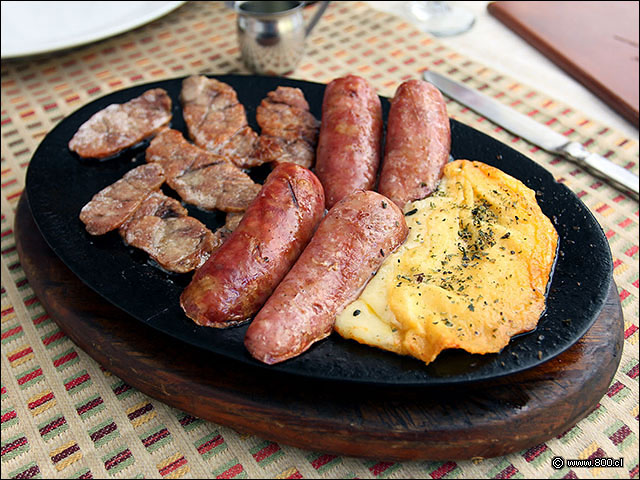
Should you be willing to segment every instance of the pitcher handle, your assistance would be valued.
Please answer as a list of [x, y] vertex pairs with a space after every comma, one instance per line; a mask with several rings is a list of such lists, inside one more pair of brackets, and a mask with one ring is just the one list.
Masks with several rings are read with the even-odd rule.
[[322, 1], [320, 6], [318, 8], [312, 19], [311, 19], [306, 27], [305, 34], [305, 38], [309, 35], [320, 19], [329, 5], [330, 1]]

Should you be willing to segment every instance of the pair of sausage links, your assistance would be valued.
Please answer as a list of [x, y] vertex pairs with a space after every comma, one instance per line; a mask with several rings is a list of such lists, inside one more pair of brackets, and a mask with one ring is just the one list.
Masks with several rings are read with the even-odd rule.
[[358, 189], [373, 190], [382, 153], [383, 120], [380, 100], [373, 87], [363, 78], [352, 75], [332, 80], [326, 87], [322, 107], [322, 118], [317, 149], [315, 170], [325, 189], [326, 208], [329, 209], [345, 196]]
[[224, 243], [194, 275], [193, 279], [181, 295], [181, 305], [186, 315], [199, 325], [224, 328], [242, 323], [250, 319], [260, 308], [296, 260], [312, 236], [324, 213], [324, 192], [318, 179], [310, 170], [291, 163], [278, 164], [267, 178], [259, 193], [249, 206], [238, 226]]
[[402, 209], [407, 202], [425, 198], [435, 190], [442, 176], [443, 168], [449, 159], [451, 140], [450, 125], [445, 102], [439, 90], [429, 83], [419, 80], [409, 80], [399, 86], [392, 100], [388, 118], [385, 151], [379, 183], [378, 191], [389, 198]]
[[253, 357], [262, 362], [272, 365], [303, 353], [314, 343], [328, 336], [332, 331], [336, 316], [346, 305], [355, 300], [386, 257], [407, 238], [408, 229], [403, 214], [397, 206], [378, 193], [360, 190], [352, 193], [336, 204], [322, 221], [306, 249], [270, 297], [249, 326], [245, 338], [245, 346]]

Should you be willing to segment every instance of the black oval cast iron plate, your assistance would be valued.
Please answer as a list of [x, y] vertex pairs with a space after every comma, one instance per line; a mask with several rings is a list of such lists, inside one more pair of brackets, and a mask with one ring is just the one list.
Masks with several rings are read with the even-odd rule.
[[[452, 157], [483, 161], [519, 179], [536, 192], [541, 209], [553, 221], [560, 238], [557, 262], [548, 293], [547, 308], [536, 331], [514, 338], [499, 354], [473, 355], [460, 351], [445, 351], [428, 367], [414, 358], [404, 357], [342, 339], [335, 333], [296, 358], [268, 367], [250, 357], [244, 347], [243, 340], [247, 325], [224, 330], [197, 326], [185, 316], [179, 305], [179, 297], [192, 274], [173, 274], [162, 271], [142, 252], [125, 245], [116, 231], [96, 238], [87, 233], [77, 215], [95, 193], [120, 178], [132, 168], [144, 162], [145, 142], [108, 161], [80, 160], [66, 145], [79, 127], [95, 113], [110, 104], [127, 102], [150, 88], [164, 88], [174, 101], [172, 127], [186, 133], [179, 97], [183, 77], [128, 88], [95, 100], [64, 119], [43, 140], [31, 160], [26, 177], [26, 190], [34, 219], [46, 241], [63, 262], [87, 285], [113, 304], [142, 322], [183, 342], [259, 368], [317, 379], [395, 386], [443, 385], [492, 379], [536, 366], [558, 355], [575, 343], [596, 320], [604, 304], [612, 278], [611, 253], [602, 229], [585, 205], [565, 186], [556, 182], [550, 173], [528, 158], [498, 141], [452, 119]], [[233, 86], [246, 110], [250, 125], [259, 132], [255, 119], [256, 108], [267, 93], [280, 85], [302, 88], [315, 117], [320, 118], [325, 85], [277, 77], [225, 75], [216, 78]], [[224, 215], [188, 207], [191, 214], [214, 230], [224, 222]], [[263, 166], [250, 174], [262, 182], [270, 170]], [[383, 98], [383, 110], [386, 119], [389, 103]]]

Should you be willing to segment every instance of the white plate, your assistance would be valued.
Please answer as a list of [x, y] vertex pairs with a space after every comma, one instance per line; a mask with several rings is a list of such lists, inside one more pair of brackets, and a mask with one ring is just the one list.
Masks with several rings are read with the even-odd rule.
[[125, 32], [156, 19], [182, 5], [185, 1], [93, 1], [89, 2], [63, 1], [54, 2], [46, 1], [2, 1], [1, 6], [1, 57], [5, 59], [44, 53], [79, 46]]

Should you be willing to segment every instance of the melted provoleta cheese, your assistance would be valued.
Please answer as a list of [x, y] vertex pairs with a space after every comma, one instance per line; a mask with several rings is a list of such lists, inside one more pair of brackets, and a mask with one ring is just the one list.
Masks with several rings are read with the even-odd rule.
[[497, 169], [479, 162], [459, 160], [446, 164], [443, 178], [437, 191], [426, 199], [409, 203], [404, 209], [410, 232], [404, 244], [388, 257], [357, 300], [348, 306], [337, 318], [335, 329], [341, 336], [397, 353], [416, 357], [428, 364], [444, 349], [459, 348], [472, 353], [500, 352], [513, 335], [534, 329], [545, 308], [545, 294], [555, 256], [558, 236], [550, 221], [542, 212], [536, 201], [534, 192], [519, 181]]

